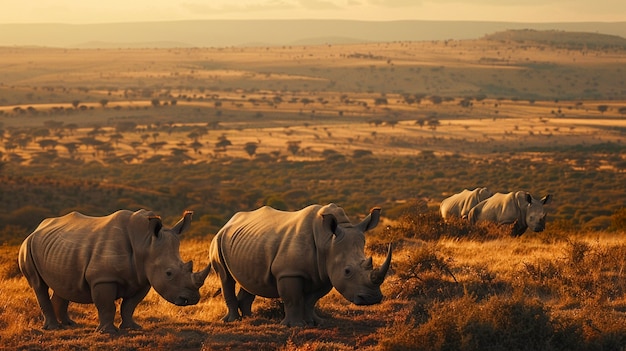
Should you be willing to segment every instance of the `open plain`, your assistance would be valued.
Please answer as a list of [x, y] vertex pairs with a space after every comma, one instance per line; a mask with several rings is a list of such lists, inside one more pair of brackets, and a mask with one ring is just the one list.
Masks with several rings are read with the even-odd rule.
[[[0, 296], [7, 296], [0, 305], [0, 349], [58, 349], [351, 350], [444, 349], [575, 350], [620, 349], [626, 345], [626, 287], [624, 283], [626, 211], [626, 49], [616, 46], [594, 48], [489, 37], [478, 40], [304, 46], [146, 49], [73, 49], [0, 47], [0, 241]], [[220, 296], [212, 297], [219, 284], [214, 274], [208, 278], [199, 305], [181, 308], [169, 304], [152, 291], [137, 310], [136, 319], [145, 329], [112, 337], [93, 333], [98, 321], [93, 305], [70, 305], [79, 327], [44, 332], [35, 297], [16, 266], [18, 245], [43, 218], [78, 210], [91, 215], [104, 215], [121, 208], [149, 208], [169, 219], [188, 209], [195, 211], [193, 227], [181, 245], [183, 259], [206, 264], [210, 239], [233, 213], [267, 205], [292, 211], [313, 203], [330, 202], [343, 206], [355, 222], [374, 206], [382, 206], [384, 221], [368, 238], [366, 251], [381, 263], [387, 242], [395, 242], [393, 271], [382, 287], [385, 298], [379, 306], [353, 307], [335, 291], [320, 301], [318, 308], [328, 321], [320, 327], [288, 328], [278, 325], [282, 311], [279, 301], [260, 298], [253, 310], [257, 316], [227, 325], [219, 320], [226, 310]], [[536, 198], [552, 193], [546, 231], [508, 238], [500, 227], [472, 227], [463, 222], [443, 223], [436, 212], [439, 201], [455, 192], [484, 185], [494, 191], [529, 190]]]

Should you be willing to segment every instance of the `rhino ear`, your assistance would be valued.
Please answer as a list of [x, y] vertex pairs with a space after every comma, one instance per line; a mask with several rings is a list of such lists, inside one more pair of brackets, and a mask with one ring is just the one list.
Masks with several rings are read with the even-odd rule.
[[360, 223], [355, 227], [357, 227], [363, 232], [365, 232], [374, 228], [378, 225], [380, 217], [381, 209], [380, 207], [375, 207], [370, 210], [370, 214]]
[[530, 193], [526, 193], [526, 201], [530, 204], [532, 204], [532, 195]]
[[339, 238], [341, 235], [340, 231], [338, 231], [338, 223], [336, 218], [334, 214], [322, 214], [322, 220], [323, 228], [328, 231], [329, 231]]
[[193, 211], [192, 211], [186, 210], [188, 211], [185, 211], [182, 218], [172, 227], [172, 231], [177, 234], [179, 235], [181, 234], [190, 228], [192, 219]]
[[541, 201], [543, 205], [548, 204], [551, 200], [552, 199], [552, 195], [550, 194], [548, 194], [542, 198]]
[[149, 232], [158, 237], [161, 229], [163, 227], [162, 223], [161, 218], [160, 216], [150, 216], [148, 217], [149, 223]]

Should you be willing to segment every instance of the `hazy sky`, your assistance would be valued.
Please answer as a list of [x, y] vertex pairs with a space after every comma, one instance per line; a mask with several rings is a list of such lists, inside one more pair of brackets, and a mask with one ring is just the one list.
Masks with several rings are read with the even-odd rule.
[[323, 19], [390, 20], [416, 19], [431, 20], [475, 20], [529, 22], [626, 21], [626, 0], [620, 0], [181, 0], [106, 0], [102, 1], [68, 0], [0, 0], [0, 23], [94, 23], [203, 19], [293, 19], [300, 18]]

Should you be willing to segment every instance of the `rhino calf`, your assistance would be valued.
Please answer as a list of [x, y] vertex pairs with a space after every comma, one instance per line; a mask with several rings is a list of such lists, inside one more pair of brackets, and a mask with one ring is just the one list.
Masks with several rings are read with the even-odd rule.
[[[285, 316], [281, 323], [288, 326], [316, 325], [322, 322], [315, 312], [316, 302], [335, 288], [348, 300], [357, 305], [366, 305], [378, 303], [383, 299], [380, 288], [391, 262], [391, 244], [384, 264], [378, 269], [374, 269], [371, 257], [366, 258], [364, 254], [365, 238], [364, 232], [375, 227], [379, 223], [380, 208], [374, 208], [363, 221], [355, 225], [351, 224], [343, 209], [333, 204], [324, 206], [313, 205], [296, 212], [280, 211], [266, 206], [251, 212], [240, 212], [234, 215], [215, 236], [210, 247], [210, 261], [220, 278], [224, 297], [228, 310], [222, 321], [229, 322], [251, 315], [251, 307], [256, 295], [271, 298], [280, 298], [284, 301]], [[235, 283], [240, 285], [239, 293], [235, 295]]]
[[[19, 251], [19, 268], [34, 290], [44, 317], [44, 329], [56, 329], [62, 326], [76, 324], [68, 316], [68, 305], [70, 301], [80, 303], [94, 303], [98, 311], [99, 323], [97, 331], [116, 334], [119, 330], [114, 326], [114, 317], [116, 310], [115, 300], [122, 298], [120, 310], [121, 320], [120, 328], [138, 329], [142, 328], [132, 318], [136, 307], [144, 298], [152, 287], [167, 301], [180, 306], [197, 304], [200, 298], [199, 290], [210, 270], [210, 265], [200, 272], [192, 273], [192, 262], [183, 263], [179, 254], [179, 235], [190, 227], [192, 211], [186, 211], [181, 219], [171, 228], [163, 227], [161, 219], [150, 211], [140, 210], [135, 212], [121, 210], [104, 217], [90, 217], [77, 212], [73, 212], [61, 217], [45, 219], [23, 242]], [[50, 298], [49, 289], [54, 292]]]
[[440, 212], [443, 219], [447, 220], [452, 217], [456, 217], [466, 219], [469, 212], [474, 206], [493, 195], [491, 191], [484, 187], [480, 188], [476, 188], [472, 190], [465, 189], [459, 193], [453, 195], [443, 200], [440, 205]]
[[468, 214], [468, 218], [470, 223], [474, 224], [480, 221], [489, 221], [500, 225], [513, 224], [511, 232], [511, 236], [520, 236], [529, 228], [536, 232], [542, 232], [545, 228], [545, 223], [546, 213], [544, 209], [544, 205], [549, 203], [551, 199], [550, 193], [539, 200], [532, 197], [528, 192], [522, 191], [506, 193], [497, 193], [473, 207]]

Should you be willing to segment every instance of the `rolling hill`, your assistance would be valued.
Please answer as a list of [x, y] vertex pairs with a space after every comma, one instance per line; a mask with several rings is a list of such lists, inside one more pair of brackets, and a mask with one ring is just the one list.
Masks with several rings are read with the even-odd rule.
[[475, 39], [494, 32], [518, 29], [549, 30], [600, 33], [626, 37], [626, 22], [530, 23], [461, 21], [363, 21], [338, 20], [207, 20], [203, 21], [183, 21], [127, 23], [89, 24], [78, 25], [53, 23], [43, 24], [0, 24], [0, 46], [35, 46], [81, 48], [147, 47], [151, 48], [186, 47], [263, 46], [328, 44], [378, 42], [438, 40], [457, 39]]

